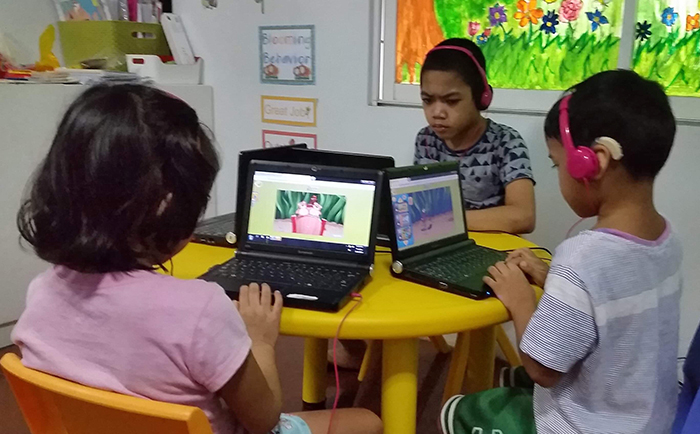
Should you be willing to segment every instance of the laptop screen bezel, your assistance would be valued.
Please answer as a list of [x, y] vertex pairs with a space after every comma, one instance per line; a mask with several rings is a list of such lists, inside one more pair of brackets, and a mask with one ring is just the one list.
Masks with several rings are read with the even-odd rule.
[[[381, 171], [323, 166], [253, 160], [249, 165], [249, 170], [246, 184], [244, 213], [242, 218], [243, 236], [239, 240], [239, 249], [243, 252], [266, 252], [283, 255], [303, 256], [308, 258], [327, 259], [370, 266], [374, 263], [376, 244], [376, 238], [383, 179], [383, 175]], [[375, 187], [368, 245], [366, 254], [362, 255], [318, 249], [302, 248], [277, 244], [266, 245], [259, 243], [249, 243], [248, 238], [248, 223], [250, 214], [251, 200], [253, 185], [253, 178], [256, 171], [309, 175], [321, 177], [344, 178], [355, 180], [370, 180], [375, 182]]]
[[[395, 260], [402, 260], [457, 243], [469, 240], [466, 217], [464, 210], [464, 203], [458, 162], [445, 162], [432, 164], [409, 166], [399, 168], [389, 169], [385, 171], [386, 176], [384, 189], [385, 203], [389, 204], [392, 220], [392, 229], [389, 235], [391, 242], [392, 255]], [[459, 186], [459, 196], [462, 206], [460, 215], [464, 223], [464, 232], [456, 235], [417, 246], [406, 248], [399, 250], [396, 233], [394, 208], [391, 203], [392, 199], [392, 195], [390, 184], [392, 179], [419, 177], [431, 175], [447, 174], [451, 172], [457, 172], [457, 178]]]

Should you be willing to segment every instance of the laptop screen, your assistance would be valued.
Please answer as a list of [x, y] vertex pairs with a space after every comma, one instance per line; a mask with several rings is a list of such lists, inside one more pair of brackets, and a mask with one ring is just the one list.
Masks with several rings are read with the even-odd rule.
[[284, 246], [307, 249], [332, 251], [361, 256], [367, 256], [370, 242], [376, 185], [374, 180], [321, 177], [309, 175], [263, 171], [256, 171], [253, 176], [253, 184], [248, 225], [248, 242], [254, 244], [278, 244]]
[[454, 171], [410, 177], [391, 179], [390, 184], [392, 207], [398, 249], [399, 251], [429, 243], [465, 233], [463, 207], [461, 203], [459, 173]]

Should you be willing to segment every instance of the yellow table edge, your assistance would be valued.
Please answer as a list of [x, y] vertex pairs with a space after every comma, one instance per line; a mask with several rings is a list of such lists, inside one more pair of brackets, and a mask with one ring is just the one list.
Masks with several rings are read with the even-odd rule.
[[[497, 298], [476, 301], [391, 277], [389, 272], [390, 254], [378, 254], [376, 258], [374, 279], [362, 290], [369, 295], [346, 321], [341, 332], [341, 339], [401, 339], [445, 334], [477, 329], [509, 321], [509, 313]], [[284, 308], [281, 320], [281, 333], [287, 335], [321, 338], [334, 338], [340, 320], [356, 300], [352, 301], [337, 313], [329, 313], [290, 308]], [[176, 277], [186, 279], [196, 278], [215, 265], [227, 261], [235, 253], [234, 249], [191, 243], [173, 258], [172, 274]], [[410, 312], [390, 311], [390, 302], [385, 306], [371, 305], [378, 291], [392, 291], [395, 295], [400, 288], [414, 297], [416, 302], [440, 299], [442, 303], [435, 309], [414, 309]], [[537, 247], [533, 243], [523, 238], [507, 234], [493, 233], [470, 233], [471, 237], [480, 245], [499, 250], [510, 250], [523, 247]]]

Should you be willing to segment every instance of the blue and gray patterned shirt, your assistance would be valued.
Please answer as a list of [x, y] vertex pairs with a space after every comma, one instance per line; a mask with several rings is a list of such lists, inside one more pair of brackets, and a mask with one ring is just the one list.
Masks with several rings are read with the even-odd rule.
[[505, 200], [505, 186], [516, 179], [527, 179], [534, 180], [527, 148], [520, 134], [511, 127], [487, 120], [488, 124], [485, 132], [478, 142], [466, 151], [460, 152], [453, 151], [428, 127], [423, 128], [416, 136], [414, 164], [426, 164], [449, 161], [459, 161], [465, 209], [475, 210], [503, 205]]

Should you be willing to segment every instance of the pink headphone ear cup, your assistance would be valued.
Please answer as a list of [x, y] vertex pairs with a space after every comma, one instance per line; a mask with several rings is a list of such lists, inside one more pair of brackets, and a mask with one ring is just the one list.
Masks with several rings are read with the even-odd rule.
[[570, 175], [577, 180], [591, 180], [598, 174], [599, 168], [599, 163], [595, 152], [590, 148], [580, 146], [576, 148], [567, 155], [567, 169]]
[[487, 85], [484, 91], [481, 96], [480, 101], [480, 108], [481, 110], [485, 110], [489, 107], [492, 102], [493, 98], [493, 90], [491, 86]]

